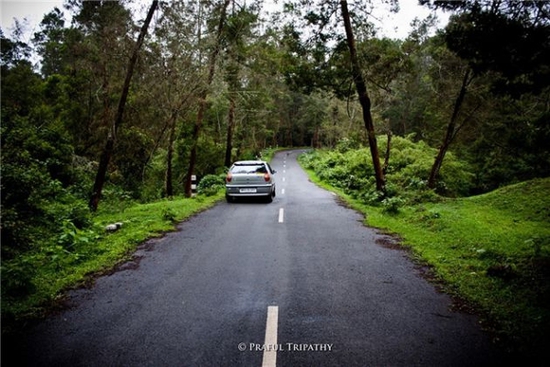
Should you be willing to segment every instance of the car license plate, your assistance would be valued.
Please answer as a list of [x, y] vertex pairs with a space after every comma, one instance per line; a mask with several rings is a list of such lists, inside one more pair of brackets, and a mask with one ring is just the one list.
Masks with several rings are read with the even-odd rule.
[[255, 188], [243, 188], [245, 189], [240, 189], [240, 193], [256, 193], [257, 191], [257, 189]]

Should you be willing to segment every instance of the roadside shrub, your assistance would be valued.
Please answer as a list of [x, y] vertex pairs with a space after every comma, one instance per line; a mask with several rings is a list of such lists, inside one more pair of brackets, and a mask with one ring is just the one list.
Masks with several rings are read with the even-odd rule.
[[57, 200], [52, 201], [45, 203], [42, 207], [43, 212], [45, 215], [45, 220], [54, 227], [62, 229], [66, 222], [71, 222], [76, 228], [81, 229], [91, 226], [92, 222], [90, 210], [85, 202], [68, 193], [60, 188], [60, 192], [57, 196]]
[[314, 169], [320, 156], [319, 152], [317, 151], [309, 151], [309, 152], [301, 154], [298, 158], [303, 167], [307, 169]]
[[173, 210], [170, 208], [164, 208], [162, 211], [162, 218], [167, 221], [169, 221], [175, 223], [177, 220], [177, 215], [174, 210]]
[[225, 187], [225, 175], [215, 175], [211, 174], [203, 177], [200, 181], [197, 187], [197, 193], [207, 196], [212, 196], [216, 194]]
[[100, 236], [92, 229], [81, 229], [76, 226], [73, 222], [69, 220], [65, 220], [62, 229], [60, 236], [58, 238], [57, 243], [65, 249], [81, 249], [85, 247], [93, 241], [97, 239]]
[[379, 206], [383, 197], [383, 193], [375, 189], [374, 182], [367, 190], [354, 192], [350, 195], [356, 199], [370, 206]]
[[441, 169], [439, 184], [444, 185], [444, 187], [439, 192], [444, 195], [452, 197], [461, 196], [467, 196], [471, 194], [475, 186], [475, 175], [472, 166], [468, 163], [464, 161], [458, 160], [452, 152], [448, 152], [446, 155], [445, 160]]
[[[437, 150], [430, 147], [422, 141], [416, 142], [412, 141], [410, 137], [402, 137], [396, 136], [392, 138], [389, 164], [386, 170], [386, 199], [392, 199], [383, 204], [387, 212], [397, 212], [399, 207], [407, 203], [416, 203], [430, 201], [438, 201], [439, 197], [435, 192], [427, 187], [427, 182]], [[381, 205], [380, 200], [385, 199], [375, 189], [374, 171], [369, 148], [353, 148], [352, 142], [341, 140], [339, 148], [335, 151], [316, 151], [302, 155], [300, 159], [302, 164], [308, 169], [312, 169], [320, 179], [369, 205]], [[451, 197], [469, 195], [474, 185], [474, 176], [471, 165], [457, 159], [455, 155], [449, 152], [445, 159], [436, 191], [440, 194]], [[387, 142], [387, 136], [378, 137], [379, 149], [385, 149]]]
[[34, 291], [36, 287], [32, 281], [37, 270], [34, 261], [29, 261], [29, 258], [22, 256], [20, 260], [7, 262], [8, 261], [3, 261], [1, 266], [2, 274], [2, 283], [1, 292], [3, 303], [8, 299], [23, 298]]
[[345, 153], [351, 150], [355, 150], [360, 148], [360, 143], [356, 140], [354, 139], [344, 138], [337, 142], [336, 146], [336, 150], [341, 153]]
[[399, 213], [401, 207], [403, 207], [406, 201], [404, 199], [397, 197], [388, 197], [390, 198], [385, 198], [382, 202], [382, 208], [383, 212], [390, 214], [395, 214]]
[[102, 194], [102, 200], [100, 204], [99, 211], [116, 212], [122, 212], [131, 206], [135, 205], [136, 201], [133, 197], [131, 192], [126, 191], [119, 186], [108, 183], [104, 187]]

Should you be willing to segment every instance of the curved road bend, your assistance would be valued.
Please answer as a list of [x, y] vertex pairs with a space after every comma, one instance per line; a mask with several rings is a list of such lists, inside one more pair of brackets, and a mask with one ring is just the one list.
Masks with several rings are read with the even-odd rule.
[[[277, 171], [277, 196], [272, 204], [250, 201], [229, 204], [223, 202], [181, 224], [178, 231], [142, 245], [135, 255], [141, 260], [127, 264], [114, 274], [98, 278], [94, 287], [70, 292], [70, 302], [72, 307], [36, 325], [18, 345], [17, 366], [212, 366], [486, 366], [499, 364], [499, 356], [473, 316], [449, 311], [450, 298], [437, 292], [432, 285], [420, 277], [404, 253], [377, 245], [378, 233], [362, 225], [362, 217], [352, 210], [340, 206], [333, 195], [311, 183], [296, 161], [297, 151], [278, 153], [271, 164]], [[5, 357], [15, 349], [4, 350]]]

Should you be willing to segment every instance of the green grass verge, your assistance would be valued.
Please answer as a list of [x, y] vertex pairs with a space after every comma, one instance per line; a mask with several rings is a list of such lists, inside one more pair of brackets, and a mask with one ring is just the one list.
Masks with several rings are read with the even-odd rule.
[[445, 199], [435, 203], [426, 203], [403, 207], [395, 214], [386, 213], [382, 207], [368, 206], [350, 197], [340, 190], [320, 181], [312, 170], [306, 170], [313, 182], [338, 194], [351, 207], [365, 214], [366, 224], [397, 236], [404, 247], [409, 248], [414, 259], [430, 266], [438, 282], [446, 292], [459, 299], [482, 316], [485, 325], [502, 344], [511, 351], [529, 355], [540, 361], [550, 341], [550, 179], [540, 179], [509, 186], [487, 194], [469, 198]]
[[[9, 332], [12, 326], [16, 326], [19, 322], [41, 316], [59, 301], [67, 290], [81, 286], [91, 281], [98, 275], [110, 271], [118, 264], [129, 259], [139, 244], [150, 238], [157, 237], [175, 229], [176, 224], [213, 205], [225, 196], [222, 190], [218, 194], [211, 196], [199, 196], [192, 198], [177, 198], [146, 204], [137, 204], [129, 207], [117, 209], [113, 206], [101, 207], [94, 217], [94, 229], [82, 231], [69, 231], [71, 246], [52, 245], [43, 247], [38, 251], [24, 255], [24, 259], [18, 259], [20, 266], [26, 266], [32, 270], [32, 290], [24, 297], [2, 297], [2, 307], [3, 331]], [[115, 232], [110, 233], [105, 230], [106, 225], [121, 222], [123, 226]]]

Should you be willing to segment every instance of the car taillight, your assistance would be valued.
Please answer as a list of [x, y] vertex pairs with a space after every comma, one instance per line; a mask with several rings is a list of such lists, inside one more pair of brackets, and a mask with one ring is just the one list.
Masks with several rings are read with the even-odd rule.
[[232, 178], [232, 177], [231, 173], [228, 173], [226, 177], [226, 182], [229, 182], [227, 183], [231, 182]]
[[270, 181], [270, 175], [267, 173], [265, 173], [264, 176], [265, 181], [268, 182]]

